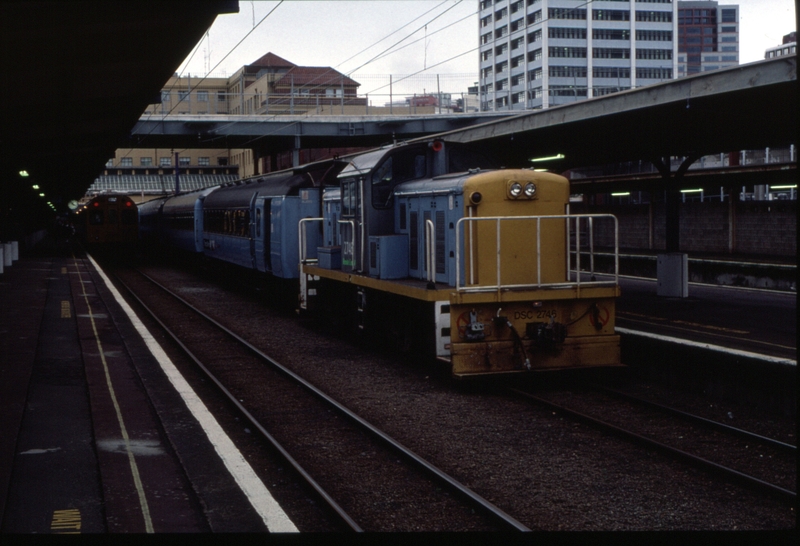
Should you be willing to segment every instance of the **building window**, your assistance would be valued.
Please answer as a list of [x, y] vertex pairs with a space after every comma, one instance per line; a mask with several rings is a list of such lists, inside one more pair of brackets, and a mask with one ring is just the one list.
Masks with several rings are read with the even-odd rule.
[[197, 100], [201, 102], [208, 102], [208, 91], [204, 90], [197, 92]]
[[593, 78], [602, 78], [625, 79], [630, 78], [631, 73], [630, 68], [618, 67], [593, 67]]
[[179, 90], [179, 100], [181, 101], [185, 100], [189, 98], [189, 91], [185, 91], [181, 90], [180, 92]]
[[593, 58], [604, 59], [630, 59], [630, 49], [626, 48], [593, 48]]
[[527, 24], [529, 25], [537, 23], [541, 21], [542, 19], [542, 12], [543, 11], [539, 10], [527, 16]]
[[593, 20], [604, 21], [630, 21], [630, 11], [616, 10], [612, 10], [594, 9], [592, 12]]
[[515, 39], [511, 41], [511, 47], [513, 51], [513, 49], [517, 49], [520, 47], [524, 45], [524, 37], [520, 37]]
[[736, 22], [736, 15], [737, 11], [734, 9], [721, 9], [722, 21], [724, 23], [729, 23]]
[[481, 44], [487, 44], [491, 42], [491, 32], [489, 33], [487, 33], [481, 36]]
[[534, 81], [542, 79], [543, 72], [541, 67], [533, 70], [529, 71], [529, 81]]
[[512, 68], [516, 68], [523, 65], [524, 63], [524, 55], [520, 55], [511, 59], [511, 66]]
[[210, 166], [210, 158], [208, 157], [199, 157], [198, 160], [198, 165], [201, 166]]
[[485, 79], [490, 77], [492, 75], [493, 71], [492, 67], [488, 67], [481, 70], [481, 78]]
[[672, 41], [673, 37], [672, 31], [648, 30], [636, 30], [636, 39], [640, 41]]
[[144, 167], [148, 167], [153, 165], [153, 162], [152, 157], [140, 157], [140, 166]]
[[583, 66], [551, 66], [549, 68], [549, 76], [554, 78], [558, 77], [569, 78], [587, 78], [587, 67]]
[[508, 69], [508, 61], [504, 61], [495, 65], [495, 69], [497, 73], [501, 73], [507, 71]]
[[636, 21], [641, 22], [672, 22], [672, 12], [662, 11], [640, 11], [636, 10]]
[[166, 91], [162, 90], [161, 93], [161, 102], [164, 103], [169, 103], [171, 99], [170, 91]]
[[636, 48], [636, 59], [655, 60], [667, 60], [672, 59], [672, 50], [650, 49], [642, 49]]
[[528, 92], [529, 98], [530, 100], [538, 99], [542, 97], [542, 87], [537, 87], [533, 89], [532, 89]]
[[160, 157], [159, 160], [159, 165], [162, 167], [171, 167], [172, 165], [172, 158], [170, 157]]
[[550, 86], [549, 93], [550, 96], [557, 96], [576, 97], [580, 96], [584, 97], [587, 96], [587, 90], [585, 87], [567, 86], [562, 86], [556, 85], [554, 86]]
[[637, 68], [636, 71], [637, 78], [642, 79], [654, 79], [661, 80], [672, 79], [672, 69], [664, 68]]
[[541, 60], [542, 56], [542, 49], [540, 48], [528, 53], [528, 62], [536, 61], [537, 60]]
[[528, 34], [528, 43], [533, 43], [541, 40], [542, 36], [542, 30], [540, 29], [535, 31]]
[[586, 9], [555, 8], [548, 9], [548, 19], [582, 20], [586, 20]]
[[111, 168], [113, 167], [114, 159], [110, 159], [106, 162], [106, 166], [107, 168]]
[[508, 45], [506, 42], [495, 48], [495, 54], [496, 56], [500, 56], [506, 53], [508, 49]]
[[511, 77], [511, 83], [512, 87], [517, 86], [525, 82], [522, 74], [519, 75], [516, 75]]
[[503, 37], [508, 34], [508, 29], [507, 25], [502, 27], [495, 30], [495, 39], [499, 39]]
[[182, 167], [187, 167], [191, 164], [190, 162], [191, 158], [187, 157], [179, 157], [179, 166]]
[[130, 157], [122, 157], [120, 161], [120, 166], [123, 167], [132, 167], [133, 165], [133, 159]]
[[580, 47], [550, 47], [549, 49], [548, 56], [552, 58], [586, 58], [586, 48]]
[[593, 39], [600, 40], [624, 40], [626, 41], [630, 39], [630, 30], [614, 29], [593, 29], [593, 34], [592, 32]]
[[482, 61], [486, 61], [492, 58], [493, 53], [492, 50], [486, 50], [481, 53], [481, 59]]
[[[548, 30], [548, 37], [558, 39], [580, 39], [585, 40], [587, 35], [586, 33], [586, 29], [582, 28], [570, 28], [550, 27]], [[596, 33], [599, 32], [595, 30], [595, 38], [597, 38]]]

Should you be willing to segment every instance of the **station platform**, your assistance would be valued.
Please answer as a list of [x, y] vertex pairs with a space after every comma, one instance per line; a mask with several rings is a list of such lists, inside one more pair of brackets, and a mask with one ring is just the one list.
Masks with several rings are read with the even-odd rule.
[[[185, 402], [168, 381], [151, 349], [79, 246], [47, 238], [32, 249], [20, 249], [20, 258], [0, 274], [0, 534], [259, 532], [270, 531], [269, 517], [254, 507]], [[792, 293], [690, 284], [688, 298], [657, 297], [655, 280], [622, 276], [616, 323], [622, 336], [655, 336], [675, 342], [735, 351], [796, 368], [796, 296]]]
[[246, 496], [221, 461], [220, 455], [159, 368], [157, 361], [85, 254], [67, 242], [46, 239], [30, 252], [20, 252], [20, 259], [0, 275], [0, 489], [0, 534], [183, 533], [210, 532], [267, 532], [264, 518], [249, 506]]

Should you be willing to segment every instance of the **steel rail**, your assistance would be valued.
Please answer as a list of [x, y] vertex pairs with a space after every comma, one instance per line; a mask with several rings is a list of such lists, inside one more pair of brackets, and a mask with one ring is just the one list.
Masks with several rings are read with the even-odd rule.
[[531, 530], [495, 505], [468, 488], [426, 460], [337, 401], [303, 378], [264, 353], [249, 342], [208, 315], [196, 308], [190, 303], [142, 272], [138, 272], [144, 277], [246, 347], [254, 354], [275, 368], [291, 378], [322, 400], [334, 407], [339, 412], [394, 449], [404, 456], [472, 502], [491, 516], [512, 529], [525, 532]]
[[707, 470], [717, 472], [747, 485], [768, 493], [785, 502], [796, 503], [796, 492], [789, 490], [735, 470], [669, 446], [590, 416], [549, 401], [532, 394], [510, 387], [508, 391], [536, 402], [547, 407], [616, 434], [625, 438], [647, 446], [675, 457], [692, 463]]
[[[294, 469], [302, 478], [339, 517], [354, 531], [363, 533], [363, 530], [347, 513], [322, 487], [261, 424], [218, 379], [190, 350], [178, 337], [119, 277], [115, 276], [117, 280], [142, 307], [159, 325], [216, 386], [223, 394], [251, 424]], [[142, 272], [138, 272], [144, 277], [203, 316], [205, 315]]]
[[715, 429], [765, 444], [780, 450], [795, 454], [797, 453], [797, 446], [764, 436], [742, 429], [673, 408], [607, 387], [599, 386], [595, 386], [594, 388], [605, 393], [638, 403], [678, 416], [687, 420], [701, 424], [710, 428]]

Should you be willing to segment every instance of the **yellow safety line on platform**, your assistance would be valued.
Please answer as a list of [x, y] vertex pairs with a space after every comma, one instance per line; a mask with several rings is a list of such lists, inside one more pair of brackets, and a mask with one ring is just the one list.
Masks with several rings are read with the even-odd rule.
[[[88, 294], [84, 291], [83, 295], [85, 300], [101, 360], [103, 365], [107, 385], [116, 413], [120, 427], [121, 434], [125, 444], [131, 469], [133, 480], [138, 494], [147, 533], [154, 533], [153, 526], [148, 504], [140, 477], [137, 464], [131, 448], [130, 441], [119, 404], [113, 386], [109, 370], [97, 329], [91, 307], [88, 298]], [[74, 254], [73, 259], [82, 287], [83, 283], [81, 272]]]
[[[717, 337], [734, 340], [740, 340], [740, 338], [728, 335], [720, 334], [709, 332], [667, 324], [660, 323], [658, 324], [644, 320], [640, 320], [618, 316], [617, 322], [626, 321], [652, 325], [665, 326], [672, 329], [685, 331], [713, 337]], [[747, 339], [750, 343], [783, 349], [796, 350], [796, 347], [789, 346], [753, 339]], [[617, 312], [619, 316], [621, 313]]]

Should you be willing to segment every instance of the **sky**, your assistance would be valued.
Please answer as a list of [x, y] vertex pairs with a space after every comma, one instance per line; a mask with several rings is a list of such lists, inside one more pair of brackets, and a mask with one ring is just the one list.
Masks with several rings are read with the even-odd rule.
[[[182, 74], [223, 76], [232, 74], [242, 66], [254, 62], [268, 51], [301, 66], [329, 66], [354, 77], [366, 75], [449, 74], [478, 75], [478, 0], [319, 0], [249, 1], [239, 0], [239, 14], [220, 14], [194, 52], [177, 70]], [[795, 30], [795, 0], [741, 0], [737, 2], [722, 0], [720, 4], [738, 4], [740, 11], [740, 64], [763, 60], [765, 49], [780, 44], [783, 36]], [[401, 48], [392, 54], [381, 56], [388, 49]]]

